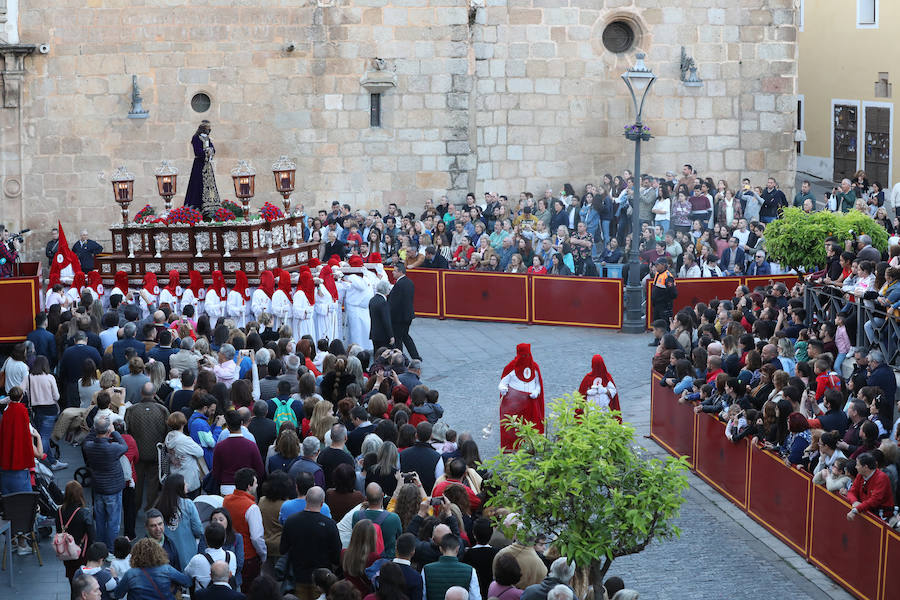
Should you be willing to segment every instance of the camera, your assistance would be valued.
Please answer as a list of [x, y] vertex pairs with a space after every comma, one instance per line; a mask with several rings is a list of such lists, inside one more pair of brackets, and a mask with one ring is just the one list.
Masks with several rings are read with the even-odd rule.
[[27, 228], [15, 233], [10, 233], [9, 240], [10, 242], [17, 241], [20, 243], [24, 243], [24, 237], [31, 233], [31, 229]]

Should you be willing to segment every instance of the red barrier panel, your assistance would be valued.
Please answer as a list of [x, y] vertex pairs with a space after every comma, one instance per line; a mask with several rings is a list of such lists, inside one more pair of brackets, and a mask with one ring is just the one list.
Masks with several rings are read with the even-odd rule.
[[712, 415], [700, 415], [697, 420], [697, 432], [695, 468], [698, 475], [741, 508], [745, 508], [748, 485], [749, 453], [749, 441], [745, 438], [736, 444], [725, 438], [725, 425]]
[[780, 457], [752, 445], [750, 455], [747, 512], [756, 520], [770, 531], [805, 557], [808, 552], [809, 544], [807, 528], [809, 510], [811, 479], [809, 475], [796, 469], [786, 467]]
[[[692, 307], [701, 302], [707, 302], [713, 298], [726, 299], [734, 298], [734, 293], [737, 286], [742, 284], [743, 279], [738, 277], [722, 278], [694, 279], [677, 279], [676, 284], [678, 295], [673, 302], [673, 315], [683, 308], [688, 306]], [[651, 328], [653, 318], [652, 313], [652, 282], [648, 281], [648, 293], [646, 306], [647, 312], [647, 328]]]
[[881, 600], [892, 600], [898, 596], [898, 590], [900, 590], [900, 535], [896, 532], [888, 527], [884, 527], [885, 532], [884, 559], [882, 571], [883, 577], [881, 588]]
[[0, 280], [0, 295], [3, 299], [4, 310], [0, 310], [0, 343], [12, 343], [24, 341], [28, 333], [34, 329], [34, 318], [41, 310], [41, 265], [37, 263], [22, 263], [19, 267], [22, 276], [11, 277]]
[[451, 318], [513, 322], [528, 322], [530, 317], [528, 286], [528, 276], [523, 274], [511, 274], [441, 270], [441, 283], [442, 312], [445, 317]]
[[686, 456], [691, 467], [694, 468], [695, 458], [694, 446], [696, 429], [696, 416], [690, 405], [680, 404], [670, 388], [659, 386], [661, 376], [654, 372], [651, 383], [651, 408], [650, 437], [674, 455], [679, 456]]
[[426, 317], [441, 317], [440, 270], [414, 268], [407, 271], [407, 275], [413, 282], [415, 286], [414, 309], [417, 316]]
[[623, 311], [622, 301], [623, 295], [622, 279], [605, 279], [574, 277], [542, 276], [530, 276], [531, 284], [532, 321], [537, 324], [586, 326], [604, 328], [621, 328]]
[[767, 286], [771, 283], [784, 283], [787, 287], [789, 291], [799, 279], [796, 275], [774, 275], [772, 276], [760, 276], [744, 277], [744, 285], [748, 287], [752, 292], [755, 287], [762, 286]]
[[[820, 486], [814, 486], [811, 514], [809, 560], [839, 582], [852, 593], [860, 598], [877, 599], [881, 580], [882, 557], [884, 553], [884, 524], [866, 513], [858, 514], [853, 521], [847, 521], [846, 516], [851, 507], [849, 503]], [[896, 598], [896, 589], [892, 589], [892, 596]]]

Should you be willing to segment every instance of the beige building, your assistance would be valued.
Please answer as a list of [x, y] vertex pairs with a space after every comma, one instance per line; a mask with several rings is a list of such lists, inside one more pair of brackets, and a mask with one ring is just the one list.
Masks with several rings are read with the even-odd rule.
[[871, 183], [877, 181], [889, 189], [900, 173], [900, 152], [894, 152], [894, 105], [892, 97], [892, 79], [900, 74], [900, 55], [896, 50], [895, 31], [889, 26], [900, 23], [900, 2], [884, 0], [801, 0], [798, 9], [799, 80], [798, 127], [805, 134], [798, 136], [798, 170], [829, 180], [839, 181], [845, 177], [851, 178], [857, 170], [865, 170]]
[[[795, 167], [796, 47], [795, 0], [194, 0], [0, 0], [6, 11], [6, 39], [26, 45], [0, 47], [5, 60], [0, 128], [2, 222], [44, 231], [59, 217], [71, 232], [84, 226], [101, 242], [108, 237], [105, 227], [118, 219], [108, 178], [120, 163], [136, 174], [134, 212], [148, 202], [160, 207], [152, 172], [165, 158], [180, 168], [180, 204], [191, 164], [190, 139], [200, 119], [212, 120], [219, 190], [224, 198], [234, 198], [229, 172], [239, 159], [246, 159], [258, 170], [256, 205], [277, 199], [269, 167], [281, 153], [298, 161], [297, 199], [308, 207], [322, 207], [337, 199], [361, 207], [381, 207], [390, 200], [411, 207], [446, 193], [458, 201], [469, 191], [511, 193], [582, 184], [632, 166], [633, 146], [623, 138], [623, 127], [634, 119], [630, 98], [620, 76], [640, 50], [659, 78], [650, 93], [644, 116], [656, 139], [644, 145], [643, 170], [661, 173], [690, 161], [701, 174], [736, 182], [745, 175], [762, 184], [768, 175], [792, 183]], [[133, 76], [141, 92], [146, 118], [130, 118]], [[691, 74], [684, 59], [694, 59], [699, 86], [685, 85]]]

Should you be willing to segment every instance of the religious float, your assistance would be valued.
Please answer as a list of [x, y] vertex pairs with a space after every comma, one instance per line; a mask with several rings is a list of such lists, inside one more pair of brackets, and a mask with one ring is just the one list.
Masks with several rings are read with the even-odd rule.
[[250, 202], [255, 194], [255, 170], [244, 160], [231, 171], [235, 194], [242, 205], [226, 200], [218, 203], [218, 195], [212, 209], [204, 202], [202, 211], [188, 204], [173, 210], [171, 202], [177, 191], [177, 170], [165, 160], [155, 172], [159, 195], [164, 199], [164, 209], [159, 215], [148, 203], [131, 219], [128, 206], [134, 201], [134, 176], [122, 165], [111, 179], [115, 201], [120, 205], [122, 222], [110, 226], [112, 252], [97, 257], [97, 267], [106, 285], [112, 285], [115, 272], [124, 271], [134, 285], [148, 272], [162, 274], [174, 270], [186, 278], [190, 270], [196, 270], [208, 280], [212, 271], [220, 270], [231, 284], [236, 271], [243, 270], [254, 286], [261, 272], [278, 268], [293, 271], [318, 256], [318, 244], [303, 242], [300, 213], [292, 209], [290, 196], [294, 189], [296, 165], [283, 155], [272, 165], [276, 188], [283, 198], [283, 209], [266, 202], [258, 212], [251, 212]]

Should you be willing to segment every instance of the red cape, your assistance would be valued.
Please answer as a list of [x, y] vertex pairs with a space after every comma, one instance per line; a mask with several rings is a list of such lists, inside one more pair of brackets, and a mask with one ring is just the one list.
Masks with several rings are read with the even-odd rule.
[[[583, 397], [587, 397], [587, 391], [593, 385], [594, 379], [600, 377], [604, 386], [611, 382], [615, 385], [615, 383], [608, 371], [602, 356], [598, 354], [592, 358], [592, 370], [584, 376], [578, 390]], [[610, 399], [610, 410], [621, 411], [617, 389], [615, 396]]]
[[235, 271], [235, 284], [232, 290], [238, 292], [246, 300], [250, 300], [250, 292], [248, 286], [248, 279], [246, 273], [241, 270]]
[[[533, 423], [540, 433], [544, 434], [544, 416], [545, 412], [543, 383], [541, 373], [539, 368], [532, 358], [529, 344], [518, 344], [517, 349], [517, 357], [503, 369], [501, 378], [515, 370], [517, 378], [523, 381], [532, 381], [536, 376], [540, 387], [539, 395], [535, 398], [522, 398], [524, 392], [518, 392], [518, 397], [511, 388], [505, 396], [501, 396], [500, 413], [500, 419], [510, 416], [522, 416], [528, 421]], [[500, 437], [500, 443], [502, 451], [511, 451], [515, 450], [517, 439], [513, 433], [501, 424]], [[526, 376], [525, 369], [529, 369], [530, 373]]]
[[56, 254], [51, 261], [50, 272], [49, 278], [52, 286], [54, 282], [59, 282], [61, 270], [68, 266], [72, 267], [74, 273], [78, 273], [82, 272], [80, 262], [76, 255], [70, 248], [67, 242], [66, 236], [60, 221], [58, 221], [58, 228], [59, 236]]
[[15, 471], [29, 469], [34, 467], [34, 455], [29, 423], [28, 409], [23, 403], [11, 402], [3, 414], [2, 422], [0, 422], [0, 470], [11, 470]]

